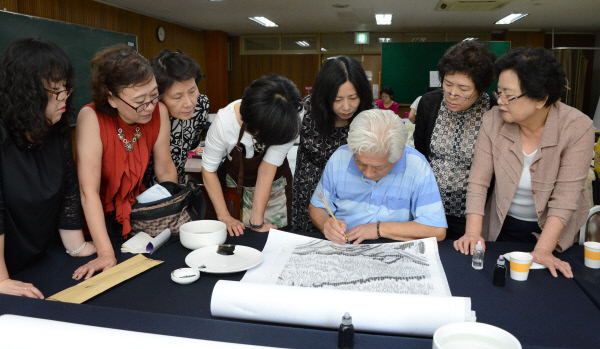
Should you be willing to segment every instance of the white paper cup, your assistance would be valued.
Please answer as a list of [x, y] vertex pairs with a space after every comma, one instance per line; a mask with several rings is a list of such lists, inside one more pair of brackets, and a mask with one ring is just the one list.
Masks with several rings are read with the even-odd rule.
[[453, 323], [442, 326], [436, 330], [433, 336], [433, 349], [461, 349], [470, 348], [493, 349], [522, 349], [521, 345], [517, 339], [510, 333], [500, 328], [486, 324], [474, 322], [464, 322], [460, 323]]
[[600, 242], [584, 242], [584, 263], [587, 267], [596, 269], [600, 269]]
[[510, 275], [513, 280], [522, 281], [527, 280], [533, 257], [530, 253], [520, 252], [512, 252], [510, 255]]

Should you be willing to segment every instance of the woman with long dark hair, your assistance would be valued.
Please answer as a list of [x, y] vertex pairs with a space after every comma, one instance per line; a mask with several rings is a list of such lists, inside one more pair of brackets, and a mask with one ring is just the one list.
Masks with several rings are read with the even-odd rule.
[[335, 150], [346, 143], [350, 124], [356, 115], [365, 110], [376, 108], [373, 102], [371, 89], [366, 75], [360, 64], [355, 60], [346, 56], [339, 56], [330, 59], [324, 64], [319, 73], [313, 87], [312, 93], [303, 99], [301, 114], [303, 118], [295, 172], [293, 190], [292, 221], [293, 229], [297, 231], [318, 231], [311, 221], [308, 215], [308, 206], [312, 195], [318, 183], [327, 162]]
[[82, 232], [82, 215], [78, 181], [72, 152], [69, 119], [72, 114], [70, 97], [73, 91], [74, 70], [68, 57], [58, 46], [45, 40], [29, 37], [14, 40], [0, 56], [0, 147], [0, 293], [4, 293], [35, 298], [43, 298], [42, 293], [31, 284], [10, 279], [10, 274], [23, 269], [38, 259], [59, 233], [67, 253], [72, 256], [88, 256], [96, 252], [95, 245], [85, 242]]

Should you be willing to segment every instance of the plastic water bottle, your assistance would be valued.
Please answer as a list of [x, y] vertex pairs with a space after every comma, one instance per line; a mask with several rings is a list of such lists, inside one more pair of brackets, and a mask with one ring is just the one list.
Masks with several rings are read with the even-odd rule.
[[477, 270], [479, 270], [483, 269], [484, 257], [484, 252], [483, 247], [480, 240], [479, 242], [478, 240], [476, 247], [476, 248], [473, 254], [472, 263], [472, 267]]

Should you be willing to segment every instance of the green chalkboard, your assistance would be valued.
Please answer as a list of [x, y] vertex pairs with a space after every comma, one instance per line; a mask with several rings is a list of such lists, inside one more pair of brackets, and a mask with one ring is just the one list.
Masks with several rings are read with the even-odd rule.
[[[117, 44], [123, 43], [137, 50], [137, 36], [104, 30], [36, 17], [23, 15], [4, 11], [0, 11], [0, 51], [2, 51], [15, 39], [26, 36], [36, 36], [54, 42], [66, 52], [71, 60], [76, 72], [75, 89], [72, 96], [75, 116], [81, 107], [91, 101], [91, 93], [89, 80], [90, 76], [90, 63], [94, 54], [103, 48]], [[75, 119], [70, 121], [74, 123]]]
[[[437, 65], [447, 49], [457, 43], [451, 42], [421, 43], [414, 43], [382, 43], [382, 54], [381, 87], [390, 86], [394, 91], [394, 100], [401, 104], [411, 104], [429, 85], [430, 71], [437, 71]], [[498, 57], [510, 50], [510, 42], [488, 42], [491, 51], [495, 53]], [[488, 91], [489, 92], [496, 88], [498, 82], [494, 82]]]

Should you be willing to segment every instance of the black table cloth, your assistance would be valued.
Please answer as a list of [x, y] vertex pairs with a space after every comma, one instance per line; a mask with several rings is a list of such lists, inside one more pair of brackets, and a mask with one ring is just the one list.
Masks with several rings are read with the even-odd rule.
[[[337, 331], [331, 330], [246, 322], [232, 319], [214, 318], [210, 313], [210, 301], [213, 288], [218, 280], [240, 280], [245, 272], [221, 275], [203, 273], [198, 281], [189, 285], [180, 285], [171, 281], [170, 274], [172, 270], [186, 266], [184, 260], [189, 251], [178, 242], [162, 248], [149, 257], [165, 262], [89, 300], [83, 306], [0, 295], [0, 314], [10, 313], [129, 330], [249, 344], [304, 348], [336, 347]], [[492, 286], [493, 271], [498, 254], [515, 251], [532, 251], [533, 245], [514, 243], [488, 243], [483, 270], [474, 270], [471, 266], [471, 256], [464, 256], [454, 250], [451, 241], [443, 241], [438, 244], [440, 256], [453, 296], [470, 297], [479, 322], [501, 327], [516, 336], [524, 347], [589, 348], [597, 347], [600, 342], [600, 309], [593, 303], [599, 301], [593, 295], [598, 294], [597, 281], [600, 271], [587, 268], [580, 270], [574, 267], [575, 279], [553, 278], [547, 270], [531, 270], [527, 281], [521, 282], [507, 278], [505, 287]], [[25, 282], [32, 282], [47, 297], [79, 282], [71, 279], [72, 271], [91, 258], [73, 258], [66, 255], [63, 249], [58, 247], [49, 251], [39, 263], [12, 277]], [[383, 347], [431, 348], [431, 339], [359, 333], [356, 348]], [[241, 237], [228, 237], [227, 243], [245, 245], [262, 250], [269, 234], [248, 231]], [[573, 265], [580, 259], [583, 266], [583, 248], [576, 245], [561, 256]], [[118, 263], [133, 256], [116, 251]], [[308, 236], [322, 238], [321, 234], [302, 234]]]

